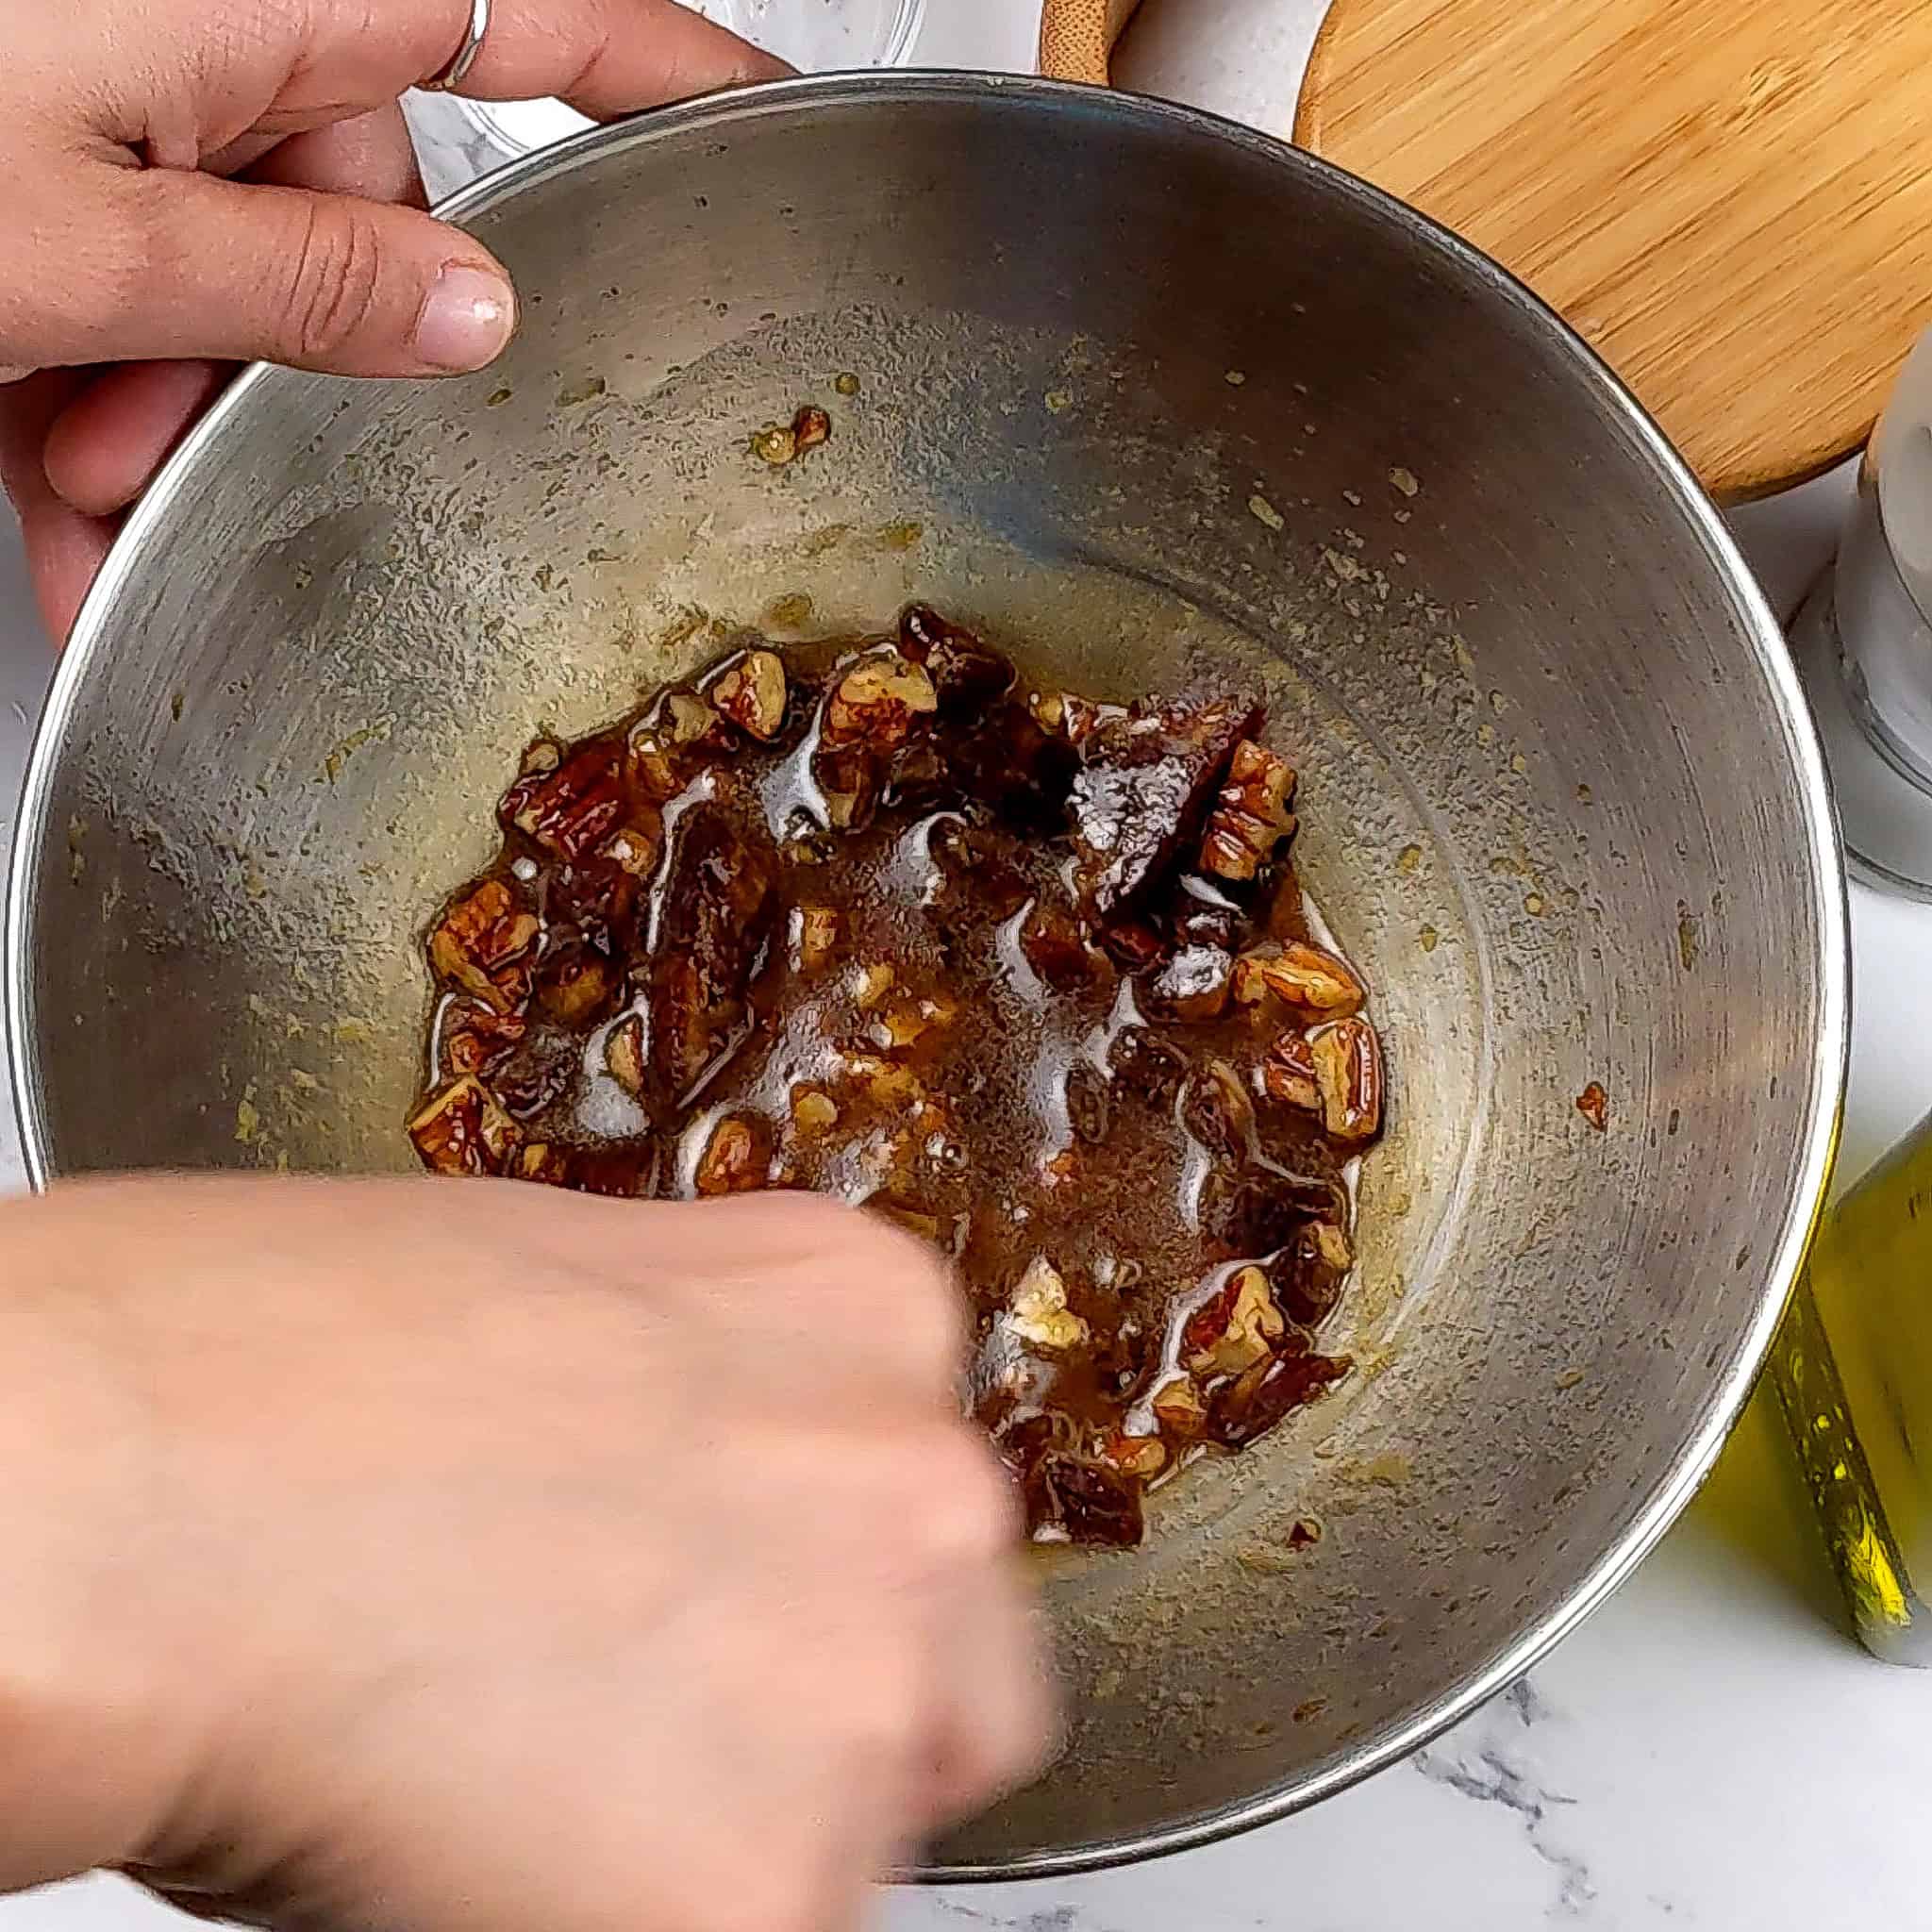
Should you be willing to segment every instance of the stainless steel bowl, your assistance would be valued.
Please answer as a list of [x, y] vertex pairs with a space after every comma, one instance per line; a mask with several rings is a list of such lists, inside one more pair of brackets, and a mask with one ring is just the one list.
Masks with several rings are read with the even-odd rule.
[[[1047, 1585], [1077, 1716], [1052, 1775], [935, 1856], [947, 1874], [1058, 1871], [1204, 1840], [1318, 1799], [1401, 1755], [1510, 1680], [1613, 1588], [1688, 1499], [1741, 1404], [1795, 1269], [1830, 1156], [1847, 1032], [1842, 882], [1818, 754], [1773, 621], [1710, 508], [1651, 425], [1572, 335], [1492, 265], [1374, 192], [1271, 141], [1174, 108], [1040, 84], [921, 76], [798, 83], [692, 106], [585, 138], [485, 182], [458, 209], [518, 271], [526, 324], [502, 367], [456, 386], [372, 387], [258, 369], [225, 398], [133, 516], [69, 650], [31, 774], [10, 907], [17, 1084], [36, 1175], [158, 1165], [400, 1169], [426, 996], [415, 940], [438, 896], [488, 857], [489, 805], [539, 721], [569, 732], [608, 718], [698, 653], [688, 612], [749, 620], [802, 591], [824, 628], [879, 622], [918, 592], [1122, 695], [1172, 683], [1192, 654], [1230, 654], [1264, 682], [1305, 779], [1307, 872], [1332, 922], [1378, 986], [1397, 1091], [1392, 1135], [1367, 1165], [1362, 1275], [1336, 1338], [1366, 1365], [1344, 1390], [1248, 1455], [1170, 1491], [1143, 1553], [1056, 1559]], [[779, 474], [746, 455], [747, 433], [809, 397], [834, 408], [830, 448]], [[1608, 1094], [1607, 1133], [1575, 1106], [1592, 1080]]]

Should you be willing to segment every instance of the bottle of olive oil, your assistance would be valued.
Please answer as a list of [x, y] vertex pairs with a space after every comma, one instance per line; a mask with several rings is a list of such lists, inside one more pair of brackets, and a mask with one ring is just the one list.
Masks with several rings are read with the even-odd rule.
[[1857, 1633], [1870, 1651], [1887, 1661], [1932, 1668], [1932, 1116], [1838, 1204], [1822, 1225], [1804, 1277], [1772, 1352], [1772, 1377]]

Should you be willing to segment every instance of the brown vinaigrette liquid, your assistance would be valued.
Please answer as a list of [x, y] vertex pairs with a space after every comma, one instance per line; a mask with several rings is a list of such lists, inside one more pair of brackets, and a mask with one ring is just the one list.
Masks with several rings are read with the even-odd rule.
[[1260, 708], [1241, 694], [1120, 708], [1044, 688], [968, 633], [915, 608], [893, 639], [733, 654], [614, 729], [571, 746], [540, 740], [503, 803], [500, 859], [450, 901], [428, 941], [438, 990], [426, 1094], [410, 1130], [427, 1166], [644, 1198], [687, 1199], [764, 1188], [810, 1189], [884, 1213], [951, 1257], [977, 1313], [970, 1400], [1022, 1483], [1036, 1537], [1138, 1542], [1143, 1491], [1207, 1446], [1236, 1450], [1330, 1387], [1349, 1367], [1316, 1342], [1352, 1266], [1354, 1159], [1380, 1127], [1381, 1062], [1360, 980], [1311, 923], [1291, 859], [1292, 773], [1260, 743]]

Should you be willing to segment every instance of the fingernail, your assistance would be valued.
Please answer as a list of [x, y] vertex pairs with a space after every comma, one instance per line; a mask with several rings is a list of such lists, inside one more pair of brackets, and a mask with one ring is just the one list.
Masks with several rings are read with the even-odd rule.
[[444, 268], [430, 291], [416, 324], [414, 343], [417, 354], [427, 366], [452, 373], [467, 373], [486, 367], [508, 345], [516, 325], [515, 296], [509, 283], [499, 275], [469, 265], [453, 264]]

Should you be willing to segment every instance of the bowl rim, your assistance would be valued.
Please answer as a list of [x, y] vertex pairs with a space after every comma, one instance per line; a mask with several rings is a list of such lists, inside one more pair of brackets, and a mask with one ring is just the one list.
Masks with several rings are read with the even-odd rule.
[[[1692, 533], [1735, 602], [1785, 735], [1804, 827], [1818, 924], [1819, 1027], [1807, 1095], [1803, 1143], [1790, 1206], [1764, 1261], [1756, 1307], [1729, 1357], [1719, 1366], [1696, 1425], [1661, 1471], [1628, 1525], [1551, 1607], [1493, 1657], [1391, 1731], [1351, 1746], [1312, 1776], [1167, 1824], [1062, 1850], [1031, 1851], [997, 1864], [930, 1862], [902, 1874], [922, 1883], [988, 1882], [1071, 1875], [1208, 1844], [1299, 1811], [1411, 1755], [1508, 1687], [1605, 1602], [1654, 1547], [1702, 1484], [1755, 1386], [1821, 1215], [1837, 1148], [1850, 1043], [1849, 913], [1845, 866], [1821, 747], [1780, 625], [1716, 508], [1646, 410], [1582, 338], [1507, 271], [1455, 234], [1357, 177], [1272, 136], [1200, 109], [1144, 96], [1031, 77], [928, 69], [793, 78], [703, 97], [591, 129], [512, 160], [445, 200], [435, 212], [457, 223], [490, 211], [526, 189], [626, 147], [646, 147], [675, 136], [832, 108], [944, 100], [1169, 128], [1183, 138], [1230, 145], [1277, 167], [1313, 176], [1378, 217], [1410, 226], [1422, 243], [1557, 341], [1654, 466], [1662, 497]], [[130, 514], [85, 600], [58, 666], [30, 753], [10, 862], [6, 908], [5, 1012], [9, 1076], [28, 1177], [37, 1191], [52, 1183], [54, 1165], [35, 1043], [35, 883], [48, 829], [56, 769], [79, 692], [105, 648], [108, 624], [145, 536], [259, 386], [286, 372], [258, 362], [240, 375], [175, 450]]]

